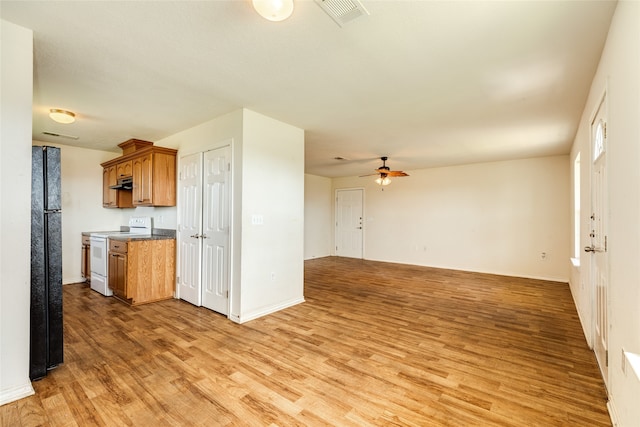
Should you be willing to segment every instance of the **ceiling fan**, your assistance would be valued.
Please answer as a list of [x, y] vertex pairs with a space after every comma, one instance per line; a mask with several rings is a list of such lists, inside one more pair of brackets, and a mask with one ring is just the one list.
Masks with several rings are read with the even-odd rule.
[[380, 175], [375, 181], [377, 184], [385, 186], [391, 183], [390, 177], [400, 177], [409, 176], [408, 174], [402, 171], [395, 171], [391, 170], [386, 164], [388, 157], [384, 156], [379, 158], [383, 161], [383, 165], [377, 169], [375, 174], [363, 175], [364, 176]]

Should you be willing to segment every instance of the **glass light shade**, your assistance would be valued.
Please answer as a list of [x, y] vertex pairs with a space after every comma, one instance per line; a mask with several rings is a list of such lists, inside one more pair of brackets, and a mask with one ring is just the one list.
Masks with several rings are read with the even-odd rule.
[[287, 19], [293, 13], [294, 5], [293, 0], [252, 0], [253, 6], [257, 13], [266, 19], [272, 21], [281, 21]]
[[49, 115], [51, 119], [59, 123], [65, 124], [69, 124], [75, 122], [75, 114], [69, 111], [58, 109], [50, 109]]
[[389, 184], [390, 184], [391, 181], [389, 177], [380, 177], [375, 180], [375, 182], [379, 185], [385, 186]]

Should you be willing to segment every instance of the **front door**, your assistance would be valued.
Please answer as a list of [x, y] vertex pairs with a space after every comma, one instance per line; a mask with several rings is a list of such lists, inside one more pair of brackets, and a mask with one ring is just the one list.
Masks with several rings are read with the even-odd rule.
[[229, 178], [231, 163], [231, 152], [230, 145], [204, 153], [203, 190], [203, 210], [202, 239], [203, 257], [202, 280], [203, 285], [202, 294], [202, 305], [222, 314], [228, 314], [229, 307], [230, 233], [230, 187]]
[[336, 256], [356, 258], [363, 258], [363, 189], [350, 189], [348, 190], [337, 190], [336, 195]]
[[605, 100], [604, 98], [592, 123], [592, 180], [591, 195], [592, 207], [590, 240], [592, 244], [584, 249], [591, 254], [591, 284], [593, 291], [594, 308], [593, 312], [594, 320], [594, 350], [606, 385], [608, 378], [608, 327], [609, 323], [608, 302], [608, 272], [607, 241], [607, 180], [606, 165], [607, 137]]

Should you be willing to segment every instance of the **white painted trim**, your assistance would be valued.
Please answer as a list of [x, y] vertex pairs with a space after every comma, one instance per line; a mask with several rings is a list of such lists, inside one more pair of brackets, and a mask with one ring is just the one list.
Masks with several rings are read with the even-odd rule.
[[589, 332], [590, 332], [588, 328], [589, 324], [590, 323], [586, 323], [581, 311], [577, 309], [579, 308], [578, 304], [576, 300], [576, 297], [572, 291], [571, 294], [572, 298], [582, 328], [583, 334], [588, 345], [589, 349], [593, 351], [593, 346]]
[[364, 260], [405, 265], [411, 265], [421, 267], [440, 269], [452, 270], [464, 272], [494, 275], [517, 278], [521, 278], [537, 280], [541, 280], [566, 284], [569, 284], [571, 278], [567, 277], [551, 277], [522, 274], [515, 272], [494, 271], [480, 270], [471, 270], [448, 266], [444, 266], [420, 264], [411, 263], [393, 260], [375, 259], [363, 258]]
[[230, 320], [241, 324], [258, 318], [293, 306], [305, 302], [304, 297], [283, 302], [283, 303], [267, 307], [264, 307], [258, 310], [247, 313], [240, 316], [233, 315], [229, 316]]
[[68, 285], [82, 283], [86, 283], [86, 279], [85, 279], [80, 276], [76, 276], [66, 280], [61, 284], [65, 285]]
[[0, 406], [35, 394], [35, 392], [30, 381], [29, 383], [2, 390], [0, 393]]
[[608, 412], [613, 426], [616, 427], [620, 426], [618, 419], [617, 413], [615, 409], [615, 407], [612, 401], [608, 400], [606, 405], [607, 405]]

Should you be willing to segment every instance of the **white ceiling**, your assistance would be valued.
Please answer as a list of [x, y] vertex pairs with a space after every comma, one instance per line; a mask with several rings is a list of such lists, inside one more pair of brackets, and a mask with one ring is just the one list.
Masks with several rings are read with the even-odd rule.
[[[369, 14], [340, 27], [312, 0], [296, 0], [294, 14], [284, 22], [272, 23], [256, 14], [249, 0], [205, 1], [0, 1], [2, 19], [34, 30], [34, 82], [33, 139], [119, 152], [117, 144], [131, 138], [155, 141], [242, 107], [244, 107], [306, 130], [306, 173], [332, 177], [367, 174], [380, 165], [379, 156], [389, 155], [389, 167], [403, 170], [568, 153], [607, 34], [616, 3], [612, 1], [380, 1], [362, 0]], [[46, 116], [49, 108], [69, 109], [77, 113], [77, 122], [70, 125], [57, 125]], [[79, 136], [78, 140], [44, 136], [43, 131]], [[339, 155], [348, 161], [333, 160]]]

